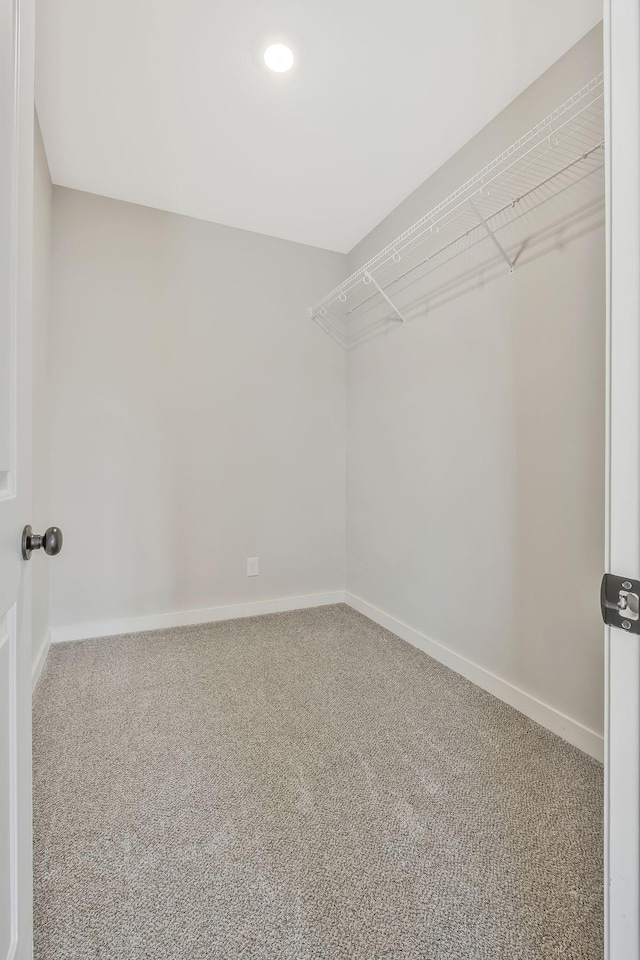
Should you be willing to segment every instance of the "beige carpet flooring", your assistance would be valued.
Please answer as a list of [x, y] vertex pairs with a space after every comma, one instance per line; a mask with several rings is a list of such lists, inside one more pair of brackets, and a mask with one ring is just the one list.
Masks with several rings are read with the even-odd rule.
[[338, 606], [52, 647], [34, 699], [35, 957], [39, 960], [410, 960], [599, 960], [602, 956], [602, 766], [346, 606]]

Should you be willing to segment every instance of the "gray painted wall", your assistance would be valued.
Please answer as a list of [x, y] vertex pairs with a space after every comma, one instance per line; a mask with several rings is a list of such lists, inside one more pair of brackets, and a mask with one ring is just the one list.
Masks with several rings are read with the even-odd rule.
[[[477, 253], [464, 254], [405, 297], [412, 322], [349, 352], [348, 419], [347, 590], [597, 732], [603, 732], [603, 655], [598, 593], [604, 555], [604, 426], [605, 268], [603, 186], [598, 178], [531, 212], [503, 238], [520, 257], [511, 277], [487, 241]], [[597, 27], [405, 201], [349, 254], [349, 272], [360, 265], [602, 69], [602, 33]]]
[[[49, 429], [49, 324], [51, 289], [52, 214], [53, 190], [38, 120], [36, 115], [34, 135], [34, 222], [33, 245], [33, 414], [33, 507], [30, 521], [35, 530], [41, 533], [55, 522], [50, 512]], [[50, 566], [47, 557], [36, 557], [32, 565], [32, 662], [35, 663], [47, 640], [49, 621]]]
[[[306, 319], [307, 304], [340, 279], [345, 265], [342, 255], [59, 187], [54, 188], [54, 273], [50, 360], [57, 373], [51, 390], [52, 513], [65, 535], [65, 549], [51, 566], [53, 626], [174, 612], [343, 589], [345, 553], [345, 356]], [[260, 557], [260, 577], [246, 577], [246, 558]]]

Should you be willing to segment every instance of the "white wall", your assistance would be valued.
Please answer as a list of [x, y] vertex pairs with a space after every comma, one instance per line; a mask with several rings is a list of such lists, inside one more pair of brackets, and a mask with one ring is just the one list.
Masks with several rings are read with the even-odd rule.
[[[602, 732], [603, 665], [602, 632], [598, 603], [604, 553], [604, 433], [605, 267], [602, 183], [589, 183], [533, 212], [506, 240], [523, 248], [513, 277], [502, 263], [479, 269], [488, 252], [458, 258], [419, 293], [412, 291], [411, 322], [350, 352], [348, 374], [348, 591], [595, 732]], [[597, 27], [388, 217], [349, 254], [349, 271], [353, 270], [602, 69], [602, 35]]]
[[[50, 513], [49, 428], [49, 323], [51, 292], [52, 210], [53, 192], [45, 150], [36, 115], [34, 135], [34, 198], [33, 266], [33, 506], [30, 521], [35, 531], [41, 533], [55, 522]], [[32, 565], [32, 663], [36, 671], [46, 652], [49, 628], [49, 577], [50, 571], [49, 558], [34, 555]]]
[[[345, 261], [341, 255], [71, 190], [54, 187], [54, 271], [50, 361], [53, 372], [51, 387], [52, 516], [64, 532], [66, 546], [51, 565], [53, 626], [66, 626], [332, 591], [344, 587], [345, 533], [345, 356], [306, 319], [306, 306], [341, 278]], [[246, 578], [246, 558], [260, 557], [260, 577]]]

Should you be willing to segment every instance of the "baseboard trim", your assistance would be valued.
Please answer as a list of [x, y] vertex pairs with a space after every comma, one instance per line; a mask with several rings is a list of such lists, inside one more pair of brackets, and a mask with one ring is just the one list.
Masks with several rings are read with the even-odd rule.
[[250, 617], [279, 612], [283, 612], [341, 603], [345, 602], [345, 592], [340, 590], [330, 592], [220, 606], [113, 620], [56, 626], [51, 629], [51, 643], [57, 643], [137, 633], [152, 630]]
[[44, 640], [32, 665], [32, 694], [35, 689], [41, 674], [48, 655], [50, 644], [52, 640], [52, 630], [48, 628]]
[[604, 742], [602, 736], [530, 694], [457, 653], [369, 603], [361, 598], [347, 592], [345, 596], [345, 602], [359, 612], [424, 652], [549, 730], [596, 759], [602, 762], [604, 753]]

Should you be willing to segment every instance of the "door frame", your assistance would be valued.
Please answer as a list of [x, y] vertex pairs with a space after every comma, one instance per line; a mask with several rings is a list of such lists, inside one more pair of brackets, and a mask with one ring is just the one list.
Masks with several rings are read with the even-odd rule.
[[[604, 0], [604, 8], [607, 320], [606, 325], [606, 417], [605, 572], [640, 580], [640, 47], [640, 5], [637, 0]], [[640, 955], [640, 638], [617, 628], [605, 627], [605, 957], [609, 960], [636, 960]]]

